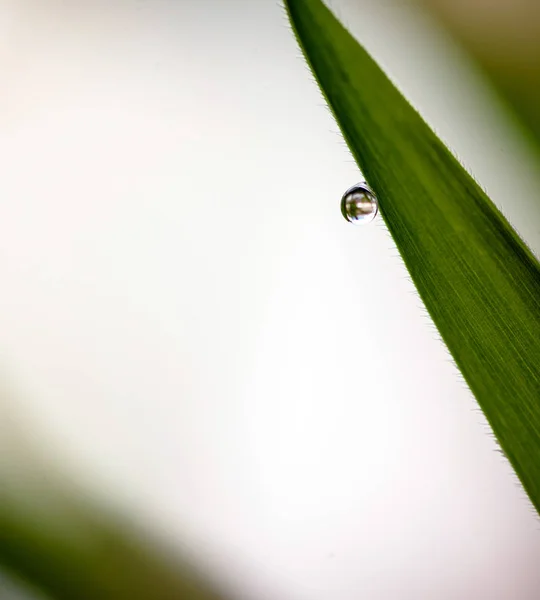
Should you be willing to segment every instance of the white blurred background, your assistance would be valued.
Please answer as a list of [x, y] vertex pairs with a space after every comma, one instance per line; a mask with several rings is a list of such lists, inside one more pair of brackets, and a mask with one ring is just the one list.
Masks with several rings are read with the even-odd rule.
[[[274, 0], [0, 0], [0, 281], [0, 369], [11, 392], [2, 398], [0, 433], [1, 465], [27, 461], [25, 435], [43, 455], [99, 498], [124, 509], [172, 540], [186, 540], [200, 559], [228, 578], [240, 598], [301, 600], [535, 600], [540, 595], [540, 535], [538, 519], [494, 441], [484, 419], [428, 319], [381, 219], [361, 229], [344, 222], [338, 207], [342, 192], [361, 178], [300, 55], [281, 6]], [[462, 160], [535, 250], [540, 250], [539, 177], [520, 140], [474, 70], [435, 25], [404, 2], [334, 1], [332, 6]], [[7, 583], [0, 580], [1, 598], [28, 597]], [[14, 418], [24, 435], [6, 435]]]

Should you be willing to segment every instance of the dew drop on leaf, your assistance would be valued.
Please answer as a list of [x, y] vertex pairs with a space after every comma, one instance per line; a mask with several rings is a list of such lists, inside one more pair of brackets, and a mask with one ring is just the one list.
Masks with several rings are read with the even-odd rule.
[[376, 197], [366, 183], [359, 183], [347, 190], [343, 196], [341, 202], [341, 211], [345, 219], [351, 223], [356, 224], [366, 224], [372, 222], [378, 212], [378, 202]]

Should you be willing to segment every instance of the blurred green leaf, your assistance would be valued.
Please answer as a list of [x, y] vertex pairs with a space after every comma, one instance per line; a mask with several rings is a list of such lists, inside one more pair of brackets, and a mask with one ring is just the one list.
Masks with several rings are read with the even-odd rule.
[[[537, 510], [540, 506], [540, 264], [484, 192], [410, 105], [365, 50], [346, 30], [321, 0], [286, 0], [286, 7], [297, 39], [357, 162], [379, 199], [381, 212], [425, 305]], [[366, 257], [358, 256], [358, 269]]]
[[96, 506], [81, 500], [76, 494], [68, 493], [55, 483], [48, 481], [50, 474], [44, 468], [40, 481], [26, 489], [26, 494], [20, 489], [14, 491], [9, 488], [14, 479], [2, 480], [0, 487], [0, 564], [16, 575], [55, 599], [68, 600], [217, 600], [220, 596], [209, 589], [194, 567], [178, 557], [177, 552], [167, 551], [147, 534]]
[[527, 137], [532, 138], [540, 152], [540, 3], [536, 0], [419, 0], [420, 5], [429, 9], [474, 59], [505, 102], [519, 120]]

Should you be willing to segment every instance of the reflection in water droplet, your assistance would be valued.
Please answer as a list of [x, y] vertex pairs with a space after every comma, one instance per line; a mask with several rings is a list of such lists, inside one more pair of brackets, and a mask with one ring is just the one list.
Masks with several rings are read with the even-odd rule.
[[342, 198], [341, 205], [341, 212], [346, 220], [354, 224], [366, 224], [371, 222], [376, 216], [378, 212], [378, 202], [376, 197], [366, 183], [359, 183], [347, 190]]

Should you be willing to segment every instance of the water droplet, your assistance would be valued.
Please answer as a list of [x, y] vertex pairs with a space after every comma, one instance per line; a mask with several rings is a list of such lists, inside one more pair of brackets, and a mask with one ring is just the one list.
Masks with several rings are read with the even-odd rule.
[[366, 183], [359, 183], [347, 190], [342, 198], [341, 205], [341, 212], [346, 220], [354, 224], [366, 224], [371, 222], [376, 216], [378, 212], [378, 202], [376, 197]]

